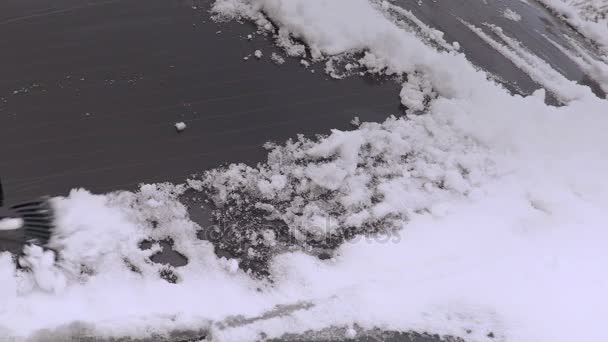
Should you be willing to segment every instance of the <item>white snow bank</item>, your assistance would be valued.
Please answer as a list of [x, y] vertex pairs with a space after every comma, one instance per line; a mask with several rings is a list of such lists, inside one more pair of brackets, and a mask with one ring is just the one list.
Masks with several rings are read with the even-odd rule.
[[[243, 274], [230, 274], [215, 256], [211, 245], [196, 238], [196, 225], [187, 218], [185, 207], [174, 199], [184, 188], [171, 185], [145, 185], [136, 193], [125, 192], [107, 195], [93, 195], [83, 190], [74, 190], [68, 197], [55, 199], [59, 220], [59, 231], [50, 246], [63, 250], [56, 265], [52, 265], [50, 252], [43, 253], [38, 247], [28, 249], [21, 263], [33, 271], [16, 270], [8, 253], [0, 254], [0, 330], [3, 336], [13, 338], [17, 341], [40, 334], [42, 340], [45, 336], [41, 329], [53, 331], [73, 322], [81, 322], [90, 326], [88, 333], [104, 337], [121, 336], [143, 337], [166, 333], [172, 330], [192, 327], [197, 330], [208, 327], [210, 320], [219, 320], [229, 315], [242, 314], [249, 315], [257, 313], [265, 307], [253, 281]], [[174, 240], [174, 248], [189, 257], [189, 264], [178, 270], [150, 262], [148, 258], [158, 249], [140, 250], [137, 245], [145, 239], [162, 240], [168, 236]], [[172, 270], [180, 283], [172, 285], [158, 276], [161, 270]], [[56, 340], [70, 340], [70, 334], [79, 334], [77, 330], [68, 329]], [[145, 203], [152, 198], [164, 204], [152, 209]], [[155, 229], [152, 221], [158, 222]]]
[[[215, 10], [224, 18], [243, 16], [266, 26], [268, 22], [261, 10], [279, 25], [284, 42], [291, 34], [309, 44], [316, 57], [362, 50], [366, 52], [360, 63], [373, 71], [409, 75], [401, 100], [413, 102], [431, 93], [423, 115], [388, 119], [385, 123], [364, 123], [351, 132], [335, 131], [326, 137], [293, 141], [271, 149], [268, 162], [254, 168], [238, 165], [208, 173], [203, 184], [215, 191], [218, 204], [245, 194], [263, 209], [274, 205], [275, 213], [291, 229], [303, 232], [325, 220], [336, 222], [325, 234], [336, 234], [346, 226], [375, 227], [391, 233], [367, 238], [361, 236], [340, 246], [333, 259], [321, 261], [302, 252], [287, 252], [272, 259], [270, 282], [253, 278], [235, 267], [240, 260], [217, 259], [210, 243], [196, 239], [197, 225], [189, 220], [185, 207], [177, 199], [186, 187], [166, 184], [142, 186], [141, 191], [96, 195], [77, 189], [66, 198], [56, 199], [60, 230], [51, 243], [62, 251], [58, 264], [51, 264], [49, 255], [32, 248], [22, 260], [33, 272], [15, 269], [8, 254], [0, 254], [0, 334], [18, 340], [44, 338], [46, 329], [75, 335], [84, 324], [88, 333], [106, 336], [151, 336], [175, 329], [208, 329], [215, 341], [248, 341], [334, 326], [426, 331], [463, 337], [470, 341], [494, 341], [605, 341], [608, 335], [603, 323], [608, 314], [607, 254], [608, 166], [608, 104], [586, 89], [563, 84], [550, 77], [545, 81], [556, 90], [577, 89], [560, 108], [544, 105], [544, 89], [528, 97], [512, 95], [474, 68], [462, 54], [434, 50], [394, 24], [382, 11], [365, 0], [217, 0]], [[189, 259], [187, 266], [174, 268], [149, 262], [148, 257], [159, 250], [158, 245], [143, 251], [137, 247], [143, 239], [158, 241], [172, 237], [175, 249]], [[159, 277], [160, 272], [172, 272], [177, 282], [172, 285]]]

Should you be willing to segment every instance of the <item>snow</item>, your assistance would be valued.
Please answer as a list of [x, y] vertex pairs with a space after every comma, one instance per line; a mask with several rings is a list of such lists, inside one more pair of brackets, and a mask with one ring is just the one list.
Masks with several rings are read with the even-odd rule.
[[232, 259], [220, 258], [220, 262], [223, 266], [224, 269], [230, 274], [236, 274], [239, 270], [239, 261], [236, 259]]
[[[263, 28], [271, 21], [279, 26], [274, 41], [291, 57], [298, 40], [310, 47], [312, 62], [334, 55], [361, 53], [357, 62], [366, 72], [402, 76], [401, 101], [418, 115], [393, 116], [381, 123], [364, 122], [351, 131], [332, 130], [329, 135], [310, 138], [300, 136], [283, 144], [269, 144], [268, 160], [255, 166], [236, 164], [208, 171], [183, 185], [143, 184], [138, 191], [95, 195], [81, 188], [54, 200], [59, 224], [50, 246], [62, 251], [54, 264], [52, 252], [28, 248], [21, 262], [32, 270], [17, 269], [6, 252], [0, 255], [0, 333], [17, 341], [37, 341], [51, 334], [65, 341], [81, 331], [103, 337], [153, 337], [176, 329], [207, 330], [215, 341], [246, 341], [335, 328], [347, 339], [373, 328], [451, 335], [471, 341], [605, 341], [608, 337], [603, 321], [608, 315], [608, 256], [605, 250], [608, 202], [608, 135], [608, 101], [596, 97], [588, 88], [565, 79], [497, 27], [488, 26], [492, 36], [469, 24], [469, 28], [558, 96], [563, 107], [546, 106], [544, 88], [527, 97], [511, 94], [454, 50], [437, 49], [396, 24], [383, 5], [362, 0], [216, 0], [214, 7], [215, 18], [251, 20]], [[178, 199], [188, 189], [206, 192], [217, 205], [237, 209], [252, 207], [266, 212], [269, 221], [281, 220], [287, 233], [302, 240], [272, 257], [267, 278], [255, 278], [239, 267], [243, 260], [219, 258], [210, 242], [196, 239], [200, 226], [189, 219], [187, 209]], [[189, 258], [186, 267], [172, 267], [148, 261], [159, 247], [143, 250], [138, 247], [143, 240], [159, 241], [172, 238], [175, 250]], [[344, 241], [327, 260], [321, 260], [307, 249], [315, 245], [306, 237], [318, 233], [327, 238], [344, 237]], [[277, 245], [277, 230], [260, 229], [265, 245]], [[171, 271], [177, 282], [167, 283], [158, 274]]]
[[178, 122], [174, 125], [176, 129], [176, 130], [180, 132], [185, 130], [187, 127], [187, 125], [183, 122]]
[[55, 254], [50, 251], [44, 251], [41, 247], [33, 245], [26, 245], [24, 248], [24, 254], [19, 260], [19, 266], [26, 268], [31, 269], [32, 282], [41, 290], [48, 293], [59, 293], [65, 290], [67, 283], [67, 278], [63, 272], [55, 264]]
[[513, 21], [518, 22], [522, 20], [521, 15], [511, 9], [508, 8], [503, 11], [503, 16], [508, 19]]
[[279, 65], [281, 65], [285, 63], [285, 59], [277, 53], [273, 52], [271, 56], [271, 60], [275, 63]]
[[345, 334], [345, 337], [348, 339], [354, 339], [357, 335], [357, 334], [356, 330], [352, 328], [348, 328]]
[[404, 83], [400, 93], [401, 102], [408, 110], [408, 112], [422, 112], [425, 108], [425, 102], [430, 100], [436, 96], [429, 81], [418, 74], [414, 73], [407, 76], [407, 82]]
[[546, 36], [544, 37], [553, 45], [561, 51], [573, 61], [591, 78], [597, 82], [604, 92], [608, 94], [608, 59], [597, 56], [593, 56], [588, 52], [576, 41], [570, 37], [564, 36], [564, 37], [569, 43], [571, 48], [568, 49], [552, 40], [552, 39]]
[[567, 103], [572, 100], [592, 96], [590, 88], [581, 85], [568, 79], [559, 72], [554, 69], [546, 62], [523, 47], [520, 42], [504, 33], [503, 29], [493, 24], [485, 24], [491, 31], [506, 44], [501, 43], [495, 40], [481, 29], [469, 23], [463, 21], [461, 22], [482, 39], [523, 71], [527, 73], [530, 77], [550, 91], [563, 103]]
[[604, 0], [539, 0], [544, 6], [557, 15], [558, 15], [575, 28], [582, 34], [592, 41], [599, 45], [605, 54], [608, 54], [608, 1]]
[[255, 50], [254, 55], [257, 59], [261, 59], [263, 55], [262, 51], [260, 50]]

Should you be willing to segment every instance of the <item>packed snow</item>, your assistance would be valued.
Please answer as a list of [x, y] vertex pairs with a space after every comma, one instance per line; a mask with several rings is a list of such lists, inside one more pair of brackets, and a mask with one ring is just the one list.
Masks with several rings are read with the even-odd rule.
[[[66, 340], [75, 337], [162, 337], [175, 330], [203, 331], [217, 341], [249, 341], [334, 328], [339, 329], [339, 338], [355, 338], [359, 331], [374, 329], [427, 332], [475, 341], [608, 341], [604, 321], [608, 314], [608, 256], [606, 251], [608, 196], [608, 101], [555, 73], [498, 28], [489, 26], [492, 36], [469, 24], [470, 29], [536, 78], [541, 85], [558, 96], [563, 106], [547, 106], [545, 88], [525, 97], [511, 94], [474, 66], [461, 53], [430, 42], [397, 23], [389, 5], [365, 0], [217, 0], [212, 10], [215, 18], [249, 20], [273, 34], [276, 43], [288, 56], [316, 62], [336, 56], [358, 56], [356, 64], [367, 72], [398, 77], [404, 85], [399, 95], [407, 114], [378, 123], [358, 122], [355, 129], [312, 138], [300, 136], [282, 144], [268, 144], [268, 160], [256, 166], [236, 164], [208, 171], [182, 185], [160, 184], [142, 185], [139, 191], [96, 195], [82, 189], [73, 190], [68, 197], [54, 199], [59, 224], [50, 244], [59, 254], [28, 246], [17, 268], [8, 252], [0, 255], [0, 335], [18, 341]], [[278, 232], [295, 237], [294, 248], [277, 251], [269, 261], [267, 276], [259, 277], [242, 267], [244, 260], [216, 256], [213, 243], [196, 238], [203, 227], [189, 219], [187, 208], [179, 199], [188, 190], [208, 194], [216, 207], [229, 211], [259, 211], [261, 219], [281, 225], [257, 227], [264, 246], [278, 246]], [[158, 243], [140, 249], [142, 241], [162, 241], [171, 238], [174, 249], [188, 258], [187, 266], [177, 267], [150, 262], [150, 257], [163, 249]], [[343, 241], [323, 260], [310, 251], [317, 241]]]

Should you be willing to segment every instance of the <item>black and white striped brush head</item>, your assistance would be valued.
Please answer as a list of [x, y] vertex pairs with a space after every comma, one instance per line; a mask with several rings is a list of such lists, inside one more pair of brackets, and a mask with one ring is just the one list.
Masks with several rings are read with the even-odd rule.
[[23, 237], [25, 243], [30, 243], [42, 246], [46, 246], [50, 240], [55, 224], [55, 219], [53, 211], [48, 199], [44, 198], [11, 206], [9, 210], [14, 214], [11, 216], [22, 220], [23, 224], [22, 228], [24, 232]]
[[0, 184], [0, 234], [0, 240], [14, 241], [13, 243], [23, 244], [32, 243], [43, 247], [47, 245], [53, 232], [55, 225], [54, 211], [48, 198], [43, 198], [14, 205], [8, 206], [4, 206], [4, 195], [1, 181]]

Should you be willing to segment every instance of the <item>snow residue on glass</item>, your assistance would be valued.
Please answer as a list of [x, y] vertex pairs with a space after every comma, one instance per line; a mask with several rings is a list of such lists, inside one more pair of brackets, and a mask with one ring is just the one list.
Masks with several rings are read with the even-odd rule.
[[505, 17], [507, 19], [517, 22], [521, 21], [521, 15], [511, 9], [508, 8], [503, 11], [503, 17]]
[[554, 94], [560, 102], [565, 103], [572, 100], [590, 96], [591, 89], [568, 79], [559, 72], [554, 69], [546, 62], [523, 47], [520, 42], [504, 33], [503, 29], [493, 24], [485, 24], [498, 38], [504, 42], [504, 44], [494, 39], [480, 28], [461, 20], [461, 22], [484, 41], [504, 56], [538, 83], [542, 85]]
[[569, 43], [569, 49], [557, 43], [547, 36], [544, 36], [549, 42], [572, 60], [591, 78], [597, 82], [604, 92], [608, 94], [608, 58], [602, 58], [602, 56], [594, 56], [584, 49], [579, 42], [567, 36], [563, 36]]
[[605, 54], [608, 54], [608, 1], [604, 0], [539, 0], [544, 6], [555, 14], [561, 17], [567, 22], [578, 30], [582, 34], [589, 39], [598, 44]]
[[[608, 236], [608, 180], [608, 101], [595, 97], [588, 88], [567, 82], [550, 73], [541, 83], [562, 98], [564, 107], [546, 106], [544, 89], [526, 97], [512, 95], [455, 51], [438, 51], [394, 23], [385, 6], [363, 0], [217, 0], [213, 10], [217, 18], [248, 18], [270, 32], [273, 23], [279, 25], [275, 39], [288, 55], [320, 60], [330, 56], [360, 52], [357, 63], [371, 73], [402, 75], [401, 101], [416, 115], [392, 117], [382, 123], [362, 123], [352, 131], [333, 131], [329, 136], [293, 140], [281, 145], [269, 145], [268, 161], [255, 167], [238, 164], [214, 170], [185, 185], [143, 185], [139, 191], [97, 195], [75, 189], [68, 197], [55, 199], [59, 220], [58, 233], [50, 243], [61, 252], [55, 264], [48, 253], [31, 247], [21, 261], [33, 271], [16, 269], [7, 253], [0, 256], [0, 335], [39, 341], [54, 333], [58, 340], [82, 335], [150, 337], [166, 334], [172, 330], [204, 330], [216, 341], [249, 341], [334, 327], [342, 329], [340, 337], [356, 336], [358, 331], [376, 328], [401, 331], [413, 330], [461, 337], [469, 341], [607, 341], [608, 335], [603, 323], [608, 314], [608, 258], [605, 247]], [[198, 224], [192, 222], [178, 197], [189, 187], [210, 193], [217, 206], [254, 207], [264, 212], [268, 220], [281, 221], [290, 234], [307, 237], [325, 227], [324, 236], [338, 236], [351, 229], [359, 234], [339, 246], [328, 260], [320, 260], [304, 247], [278, 254], [271, 260], [268, 277], [258, 279], [240, 268], [240, 260], [218, 258], [211, 243], [197, 239]], [[160, 241], [171, 237], [175, 249], [188, 258], [187, 266], [175, 267], [150, 262], [149, 257], [160, 250], [158, 243], [145, 250], [138, 247], [142, 240]], [[496, 29], [495, 33], [513, 50], [518, 45]], [[298, 53], [301, 42], [307, 44], [312, 55]], [[521, 60], [529, 64], [536, 60], [517, 51]], [[266, 242], [276, 241], [273, 232], [263, 232]], [[159, 273], [172, 274], [173, 284], [159, 277]]]

